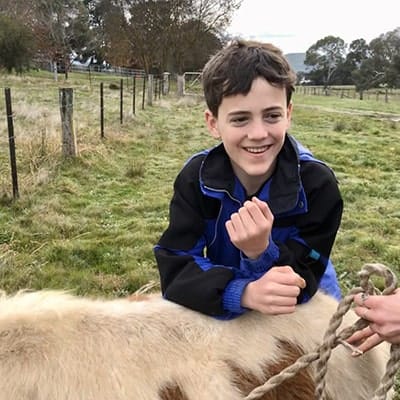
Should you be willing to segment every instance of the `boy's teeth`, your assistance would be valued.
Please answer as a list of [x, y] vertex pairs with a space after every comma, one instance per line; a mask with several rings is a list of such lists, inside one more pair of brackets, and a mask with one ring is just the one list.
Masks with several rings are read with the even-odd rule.
[[267, 148], [266, 146], [261, 148], [259, 147], [255, 148], [251, 147], [249, 147], [248, 146], [247, 151], [254, 153], [260, 153], [266, 150]]

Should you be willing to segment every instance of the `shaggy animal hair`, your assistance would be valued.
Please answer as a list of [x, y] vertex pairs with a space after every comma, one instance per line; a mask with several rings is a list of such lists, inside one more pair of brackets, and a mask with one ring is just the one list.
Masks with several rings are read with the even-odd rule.
[[[337, 301], [318, 292], [310, 302], [298, 306], [296, 312], [288, 315], [266, 316], [254, 311], [230, 321], [215, 320], [165, 300], [158, 294], [132, 301], [128, 299], [106, 300], [83, 298], [56, 291], [38, 291], [0, 297], [0, 400], [239, 400], [244, 398], [249, 392], [285, 367], [295, 362], [298, 357], [315, 349], [321, 342], [331, 316], [337, 308]], [[358, 358], [352, 358], [348, 350], [341, 347], [335, 349], [331, 358], [326, 379], [326, 392], [328, 400], [363, 400], [371, 398], [382, 377], [388, 356], [387, 345], [382, 345]], [[312, 365], [261, 398], [265, 400], [314, 400], [314, 366]], [[354, 314], [346, 313], [346, 324], [353, 323], [356, 318]]]

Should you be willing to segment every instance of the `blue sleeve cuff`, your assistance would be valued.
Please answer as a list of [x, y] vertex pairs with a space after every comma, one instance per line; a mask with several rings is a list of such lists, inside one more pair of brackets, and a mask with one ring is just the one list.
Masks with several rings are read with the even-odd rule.
[[224, 291], [223, 298], [223, 308], [227, 311], [237, 314], [243, 314], [247, 309], [241, 306], [241, 300], [243, 292], [248, 283], [252, 281], [249, 279], [235, 279], [230, 281], [226, 287]]
[[241, 264], [241, 269], [256, 272], [264, 272], [274, 265], [274, 263], [278, 260], [280, 253], [279, 248], [274, 241], [270, 240], [268, 247], [263, 254], [262, 254], [256, 259], [250, 259], [242, 255]]

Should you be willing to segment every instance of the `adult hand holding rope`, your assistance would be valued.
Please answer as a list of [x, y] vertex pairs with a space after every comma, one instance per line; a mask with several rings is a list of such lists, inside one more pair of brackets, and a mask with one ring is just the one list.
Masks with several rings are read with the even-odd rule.
[[386, 296], [373, 295], [369, 295], [365, 292], [358, 294], [354, 297], [354, 302], [356, 306], [354, 310], [356, 314], [365, 320], [369, 321], [369, 325], [363, 329], [354, 333], [351, 337], [347, 339], [347, 342], [357, 347], [362, 352], [366, 352], [383, 341], [387, 341], [394, 344], [400, 344], [400, 290], [396, 290], [394, 293]]

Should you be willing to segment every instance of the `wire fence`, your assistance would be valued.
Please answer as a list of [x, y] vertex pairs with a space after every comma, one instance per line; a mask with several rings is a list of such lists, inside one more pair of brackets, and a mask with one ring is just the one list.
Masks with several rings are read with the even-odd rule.
[[[0, 120], [0, 132], [4, 131], [8, 132], [8, 138], [2, 134], [0, 140], [0, 144], [8, 142], [9, 157], [9, 165], [7, 169], [11, 169], [12, 195], [13, 199], [19, 198], [18, 170], [17, 172], [18, 159], [33, 158], [28, 154], [21, 156], [18, 146], [23, 147], [25, 153], [36, 151], [35, 158], [42, 157], [48, 152], [49, 143], [59, 142], [57, 149], [63, 157], [72, 157], [78, 154], [77, 143], [84, 146], [93, 139], [87, 136], [89, 132], [97, 131], [100, 138], [107, 138], [107, 130], [115, 130], [116, 123], [123, 127], [126, 120], [132, 122], [138, 110], [142, 110], [168, 95], [170, 89], [169, 74], [165, 74], [162, 78], [151, 75], [134, 75], [118, 78], [114, 75], [111, 79], [102, 79], [98, 76], [89, 83], [81, 78], [63, 82], [62, 87], [53, 84], [51, 88], [46, 88], [27, 84], [14, 87], [4, 87], [4, 96], [0, 101], [0, 115], [5, 114], [4, 122]], [[6, 146], [0, 146], [0, 171], [2, 176], [0, 180], [0, 186], [6, 186], [5, 179]], [[34, 146], [40, 150], [33, 150]]]
[[334, 96], [340, 98], [370, 100], [389, 102], [400, 101], [400, 89], [386, 88], [378, 88], [370, 89], [360, 92], [361, 91], [356, 91], [355, 87], [329, 87], [325, 88], [322, 86], [315, 86], [301, 85], [296, 87], [296, 92], [302, 94], [306, 95], [321, 96]]

